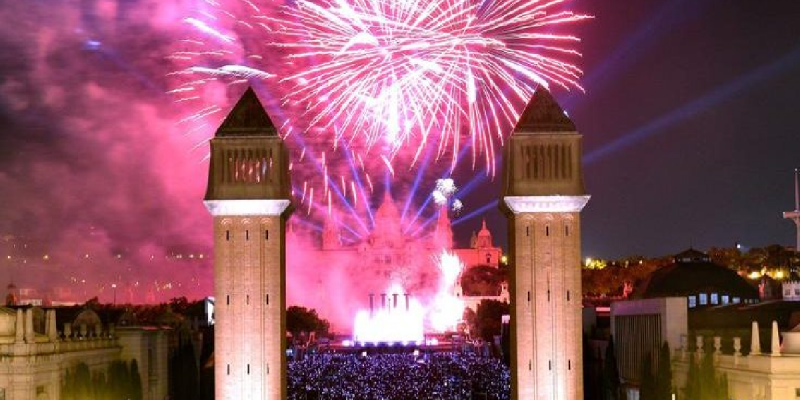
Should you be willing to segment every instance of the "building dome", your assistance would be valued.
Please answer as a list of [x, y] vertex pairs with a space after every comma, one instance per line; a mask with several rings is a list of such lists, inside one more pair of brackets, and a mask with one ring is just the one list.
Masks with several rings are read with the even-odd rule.
[[476, 237], [475, 242], [475, 248], [486, 248], [493, 247], [492, 235], [487, 226], [485, 217], [482, 222], [482, 226]]
[[97, 313], [90, 309], [85, 309], [78, 314], [73, 322], [73, 326], [78, 328], [84, 325], [88, 328], [92, 329], [96, 326], [102, 326], [102, 322]]
[[687, 296], [689, 308], [707, 306], [722, 305], [732, 303], [748, 303], [757, 301], [759, 297], [757, 289], [734, 271], [726, 267], [713, 263], [706, 254], [692, 248], [675, 256], [673, 263], [656, 270], [635, 291], [634, 298], [654, 298]]

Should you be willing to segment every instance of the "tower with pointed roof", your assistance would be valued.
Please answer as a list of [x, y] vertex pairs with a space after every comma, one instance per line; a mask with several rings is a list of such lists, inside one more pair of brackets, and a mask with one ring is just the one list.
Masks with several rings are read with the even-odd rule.
[[795, 252], [800, 252], [800, 168], [797, 169], [795, 169], [794, 179], [795, 189], [795, 207], [793, 211], [788, 211], [783, 213], [784, 218], [791, 220], [796, 224], [797, 231], [796, 238]]
[[453, 247], [453, 234], [451, 224], [451, 222], [447, 213], [448, 211], [446, 207], [442, 207], [439, 211], [439, 215], [434, 232], [433, 243], [437, 250], [445, 249], [450, 251]]
[[215, 398], [219, 400], [250, 399], [263, 400], [282, 399], [286, 398], [285, 315], [285, 223], [291, 210], [287, 153], [275, 127], [252, 89], [248, 88], [219, 128], [211, 142], [209, 177], [205, 203], [214, 220], [215, 328]]
[[581, 165], [581, 137], [573, 123], [547, 90], [539, 87], [526, 107], [505, 148], [503, 182], [503, 201], [501, 207], [509, 219], [509, 244], [513, 269], [511, 274], [512, 318], [512, 398], [517, 399], [556, 400], [583, 400], [582, 363], [581, 288], [580, 267], [581, 263], [580, 213], [589, 200], [584, 187]]
[[485, 217], [482, 221], [482, 226], [480, 230], [475, 238], [474, 243], [474, 247], [480, 249], [488, 248], [492, 248], [493, 246], [491, 233], [487, 227]]
[[341, 234], [337, 224], [333, 216], [327, 213], [323, 226], [322, 239], [322, 250], [337, 250], [342, 247]]

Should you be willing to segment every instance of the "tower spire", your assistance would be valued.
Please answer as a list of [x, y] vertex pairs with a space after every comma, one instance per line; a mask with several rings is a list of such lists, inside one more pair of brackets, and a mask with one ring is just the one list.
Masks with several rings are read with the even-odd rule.
[[795, 250], [796, 252], [800, 252], [800, 176], [800, 168], [796, 168], [794, 172], [795, 194], [795, 207], [793, 211], [788, 211], [783, 213], [784, 218], [791, 220], [795, 223], [797, 228]]

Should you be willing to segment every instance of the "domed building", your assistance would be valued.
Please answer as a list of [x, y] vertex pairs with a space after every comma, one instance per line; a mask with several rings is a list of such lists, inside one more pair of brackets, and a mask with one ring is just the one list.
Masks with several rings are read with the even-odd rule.
[[690, 248], [674, 257], [674, 262], [653, 272], [643, 284], [636, 288], [633, 298], [638, 299], [673, 297], [687, 297], [688, 308], [696, 308], [740, 303], [747, 304], [757, 303], [759, 299], [758, 289], [752, 285], [734, 271], [726, 267], [713, 263], [707, 254]]

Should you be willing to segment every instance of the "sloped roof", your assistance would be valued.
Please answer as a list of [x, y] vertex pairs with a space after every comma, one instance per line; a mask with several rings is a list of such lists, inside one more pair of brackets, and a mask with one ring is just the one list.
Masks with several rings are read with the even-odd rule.
[[275, 127], [251, 86], [247, 89], [227, 116], [217, 131], [215, 136], [277, 136], [277, 131]]
[[557, 132], [573, 132], [577, 131], [576, 127], [572, 121], [557, 102], [549, 91], [545, 88], [540, 86], [535, 92], [521, 115], [513, 132], [526, 133]]

